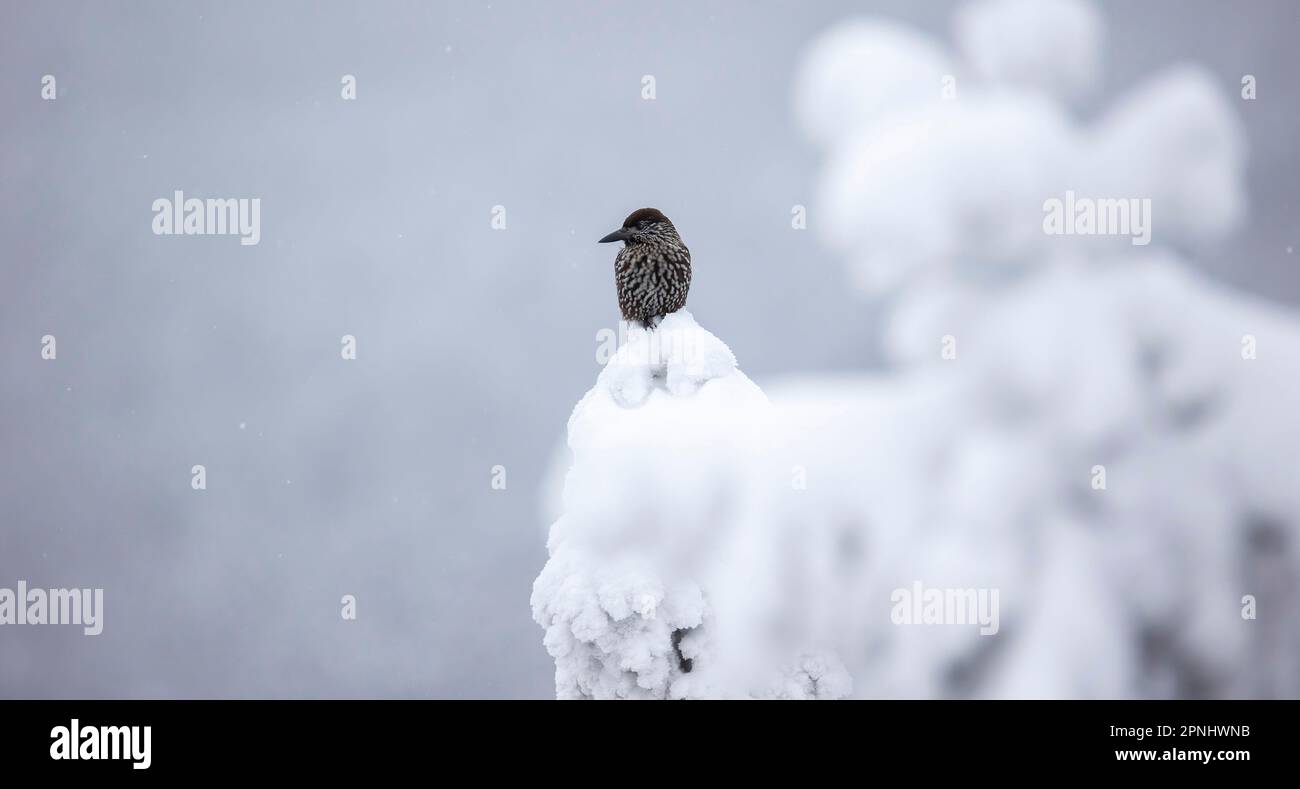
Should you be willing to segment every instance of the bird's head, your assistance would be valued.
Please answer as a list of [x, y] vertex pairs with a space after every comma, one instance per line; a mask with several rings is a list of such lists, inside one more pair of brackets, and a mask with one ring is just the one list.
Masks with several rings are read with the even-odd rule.
[[621, 228], [600, 239], [598, 243], [607, 243], [622, 240], [628, 244], [649, 243], [655, 242], [680, 244], [681, 241], [673, 224], [662, 212], [653, 208], [641, 208], [631, 213], [625, 220]]

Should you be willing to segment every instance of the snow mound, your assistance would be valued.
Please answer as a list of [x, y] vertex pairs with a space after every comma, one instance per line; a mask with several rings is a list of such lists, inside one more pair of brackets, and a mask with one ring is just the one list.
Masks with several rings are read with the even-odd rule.
[[796, 78], [796, 113], [809, 137], [827, 144], [840, 137], [854, 134], [883, 114], [909, 104], [929, 105], [941, 101], [944, 77], [954, 73], [950, 58], [941, 44], [919, 31], [903, 25], [877, 20], [853, 20], [835, 26], [819, 38], [802, 65]]
[[901, 110], [854, 140], [845, 140], [831, 148], [818, 195], [822, 223], [820, 237], [835, 249], [850, 255], [856, 282], [868, 292], [886, 292], [913, 278], [952, 272], [968, 278], [984, 278], [1000, 269], [1034, 264], [1048, 242], [1042, 231], [1042, 203], [1046, 197], [1063, 192], [1080, 144], [1059, 107], [1038, 97], [973, 91], [956, 102], [921, 110]]
[[1094, 86], [1099, 72], [1102, 30], [1101, 18], [1089, 4], [1080, 0], [983, 0], [963, 6], [955, 17], [954, 34], [966, 59], [981, 79], [1043, 92], [1062, 99], [1079, 94]]
[[672, 397], [694, 394], [707, 382], [724, 378], [736, 370], [736, 360], [730, 349], [715, 336], [697, 324], [689, 312], [683, 310], [665, 316], [655, 330], [633, 327], [626, 342], [620, 347], [599, 377], [595, 391], [607, 392], [614, 402], [625, 407], [640, 407], [657, 388]]
[[751, 459], [760, 455], [769, 406], [765, 395], [738, 369], [731, 350], [684, 311], [667, 316], [655, 331], [634, 330], [575, 408], [568, 425], [568, 443], [574, 457], [564, 484], [563, 513], [553, 524], [548, 542], [550, 559], [533, 586], [533, 618], [546, 629], [545, 645], [556, 662], [556, 694], [562, 698], [658, 698], [721, 693], [696, 673], [691, 683], [678, 680], [709, 667], [704, 648], [709, 607], [706, 588], [717, 543], [738, 523], [736, 488], [743, 487]]
[[1240, 119], [1210, 73], [1195, 65], [1174, 66], [1135, 86], [1127, 95], [1123, 95], [1091, 131], [1093, 143], [1088, 150], [1085, 171], [1092, 175], [1088, 187], [1093, 194], [1142, 196], [1151, 198], [1158, 237], [1167, 243], [1196, 244], [1222, 239], [1244, 220], [1247, 204], [1244, 175], [1246, 160], [1245, 132]]

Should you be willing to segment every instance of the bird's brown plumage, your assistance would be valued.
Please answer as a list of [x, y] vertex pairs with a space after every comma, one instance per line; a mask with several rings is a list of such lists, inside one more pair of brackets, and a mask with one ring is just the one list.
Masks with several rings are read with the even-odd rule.
[[611, 240], [623, 240], [625, 244], [616, 256], [614, 269], [618, 303], [624, 320], [639, 322], [647, 328], [652, 328], [654, 319], [679, 310], [685, 305], [691, 281], [691, 259], [689, 249], [685, 246], [671, 221], [656, 208], [642, 208], [629, 214], [620, 230], [606, 237]]

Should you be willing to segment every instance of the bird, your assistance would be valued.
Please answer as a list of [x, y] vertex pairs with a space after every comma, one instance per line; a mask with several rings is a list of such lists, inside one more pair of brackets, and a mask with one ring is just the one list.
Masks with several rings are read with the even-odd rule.
[[659, 319], [682, 308], [686, 302], [691, 280], [691, 255], [672, 222], [656, 208], [641, 208], [631, 213], [624, 221], [621, 228], [601, 238], [598, 243], [625, 242], [615, 257], [614, 269], [617, 298], [623, 320], [638, 322], [648, 330], [654, 329]]

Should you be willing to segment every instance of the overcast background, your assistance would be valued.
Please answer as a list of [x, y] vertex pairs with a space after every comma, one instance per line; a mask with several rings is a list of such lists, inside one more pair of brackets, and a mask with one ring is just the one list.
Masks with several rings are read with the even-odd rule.
[[[0, 628], [0, 697], [550, 696], [554, 673], [527, 601], [546, 554], [537, 492], [572, 407], [597, 374], [595, 332], [616, 322], [611, 247], [594, 244], [632, 209], [652, 204], [672, 216], [695, 257], [690, 310], [730, 346], [759, 385], [786, 373], [869, 368], [877, 359], [873, 317], [847, 286], [843, 264], [789, 224], [791, 205], [810, 202], [819, 159], [791, 117], [791, 77], [804, 46], [832, 22], [858, 12], [883, 12], [946, 36], [952, 2], [382, 3], [5, 3], [0, 31], [0, 586], [104, 587], [106, 614], [101, 636], [61, 627]], [[1294, 236], [1300, 6], [1287, 1], [1101, 3], [1108, 25], [1104, 88], [1085, 105], [1085, 116], [1154, 68], [1190, 58], [1210, 69], [1235, 96], [1242, 74], [1256, 74], [1260, 100], [1237, 105], [1249, 134], [1249, 226], [1200, 263], [1237, 288], [1300, 304]], [[150, 230], [152, 200], [182, 189], [188, 196], [262, 198], [261, 245], [242, 247], [234, 237], [156, 237]], [[359, 359], [345, 363], [338, 354], [342, 334], [356, 335]], [[357, 76], [358, 100], [340, 99], [341, 75]], [[192, 465], [206, 465], [208, 490], [190, 490]], [[43, 334], [57, 336], [57, 361], [39, 358]], [[358, 597], [358, 620], [341, 620], [342, 595]], [[58, 100], [41, 100], [42, 75], [57, 76]], [[641, 100], [641, 75], [657, 77], [657, 100]], [[491, 208], [506, 206], [508, 230], [491, 230]], [[508, 489], [491, 490], [491, 467], [506, 466]], [[776, 331], [774, 315], [803, 332]]]

